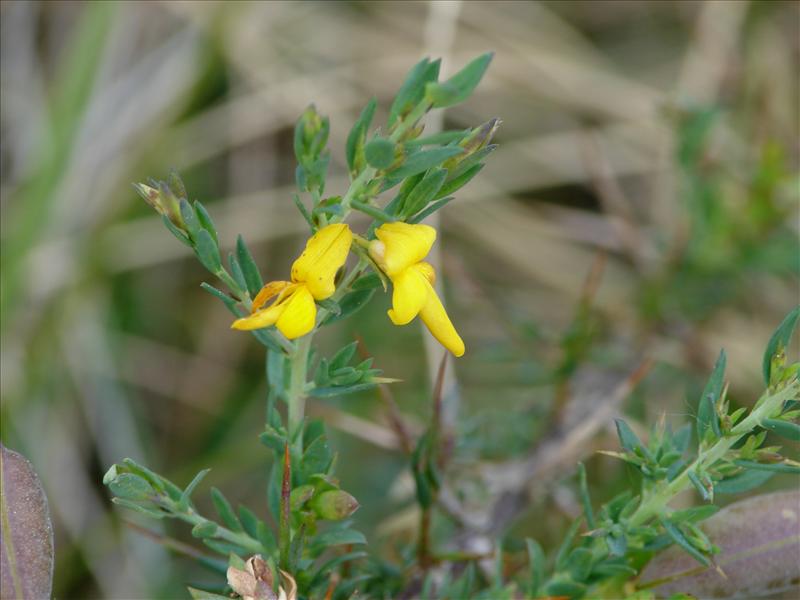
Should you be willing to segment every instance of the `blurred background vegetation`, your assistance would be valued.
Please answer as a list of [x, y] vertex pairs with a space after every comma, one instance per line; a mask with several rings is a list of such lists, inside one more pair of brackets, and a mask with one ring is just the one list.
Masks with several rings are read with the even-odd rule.
[[[454, 493], [469, 500], [463, 519], [483, 521], [486, 538], [469, 541], [476, 552], [515, 524], [515, 536], [532, 535], [551, 548], [580, 509], [568, 481], [578, 459], [586, 459], [595, 500], [606, 500], [629, 482], [630, 471], [593, 451], [615, 448], [611, 417], [624, 411], [642, 431], [662, 416], [678, 425], [691, 418], [701, 387], [721, 346], [727, 350], [732, 401], [750, 405], [761, 391], [760, 358], [772, 330], [798, 300], [798, 122], [799, 4], [790, 2], [664, 2], [659, 1], [548, 2], [2, 2], [2, 37], [2, 441], [30, 458], [43, 479], [56, 529], [56, 597], [184, 597], [183, 583], [215, 579], [190, 560], [164, 549], [148, 538], [190, 539], [178, 524], [146, 522], [147, 535], [124, 521], [136, 517], [113, 510], [99, 479], [110, 464], [128, 455], [183, 485], [201, 468], [212, 467], [207, 483], [265, 513], [266, 453], [258, 444], [265, 399], [262, 348], [249, 337], [229, 330], [230, 314], [198, 285], [207, 275], [134, 192], [130, 183], [179, 169], [191, 196], [207, 205], [229, 247], [242, 232], [268, 280], [281, 277], [304, 241], [305, 227], [289, 196], [293, 185], [292, 126], [308, 102], [331, 117], [332, 176], [328, 193], [345, 191], [344, 139], [359, 110], [373, 94], [386, 109], [404, 74], [422, 55], [443, 56], [445, 76], [485, 50], [496, 50], [495, 60], [473, 99], [443, 115], [445, 128], [464, 128], [498, 115], [503, 121], [489, 166], [442, 214], [440, 244], [448, 307], [469, 349], [451, 373], [458, 437], [452, 472]], [[376, 553], [390, 559], [417, 534], [412, 481], [378, 391], [310, 405], [330, 425], [343, 485], [362, 502], [355, 520]], [[431, 381], [442, 352], [422, 353], [422, 329], [391, 327], [385, 297], [322, 337], [328, 350], [357, 338], [388, 376], [403, 379], [390, 390], [412, 430], [418, 430], [430, 412]], [[433, 524], [443, 545], [458, 533], [443, 517]], [[773, 478], [775, 488], [792, 485], [787, 476]]]

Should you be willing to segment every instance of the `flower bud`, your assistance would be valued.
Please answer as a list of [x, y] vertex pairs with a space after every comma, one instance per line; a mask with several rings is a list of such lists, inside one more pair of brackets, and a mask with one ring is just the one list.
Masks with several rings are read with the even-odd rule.
[[494, 118], [479, 126], [473, 129], [458, 145], [465, 150], [463, 153], [445, 161], [442, 166], [446, 169], [451, 170], [470, 157], [482, 150], [489, 145], [501, 122], [498, 118]]
[[290, 496], [290, 506], [292, 511], [296, 511], [302, 508], [307, 501], [313, 496], [315, 489], [313, 485], [302, 485], [292, 490]]
[[310, 503], [311, 507], [320, 518], [334, 521], [346, 518], [354, 513], [360, 507], [357, 501], [353, 496], [342, 490], [330, 490], [319, 495], [313, 498]]
[[170, 222], [180, 230], [186, 233], [186, 227], [180, 211], [180, 199], [186, 195], [183, 191], [183, 185], [174, 173], [170, 175], [171, 180], [179, 182], [176, 184], [177, 194], [170, 185], [164, 182], [152, 182], [156, 187], [140, 183], [134, 184], [134, 188], [144, 200], [160, 214], [168, 218]]

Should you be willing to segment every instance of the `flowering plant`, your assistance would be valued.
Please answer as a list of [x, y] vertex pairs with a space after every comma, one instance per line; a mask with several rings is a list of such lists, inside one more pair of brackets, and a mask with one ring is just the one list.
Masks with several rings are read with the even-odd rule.
[[[389, 597], [457, 598], [586, 597], [653, 597], [687, 575], [650, 560], [669, 545], [680, 548], [702, 568], [723, 571], [725, 562], [736, 560], [697, 524], [715, 513], [714, 495], [756, 488], [774, 473], [800, 473], [799, 465], [765, 442], [768, 431], [798, 441], [799, 364], [790, 364], [784, 353], [800, 315], [795, 308], [769, 342], [764, 359], [765, 392], [751, 409], [730, 409], [724, 382], [726, 359], [722, 352], [698, 405], [694, 446], [691, 425], [674, 431], [660, 423], [645, 442], [624, 420], [615, 422], [622, 451], [608, 453], [630, 464], [640, 477], [632, 489], [594, 510], [581, 466], [578, 489], [583, 511], [550, 561], [534, 540], [505, 552], [495, 524], [477, 523], [442, 478], [451, 444], [440, 425], [443, 360], [430, 422], [415, 443], [400, 422], [396, 430], [407, 451], [421, 517], [417, 545], [402, 553], [400, 566], [369, 556], [361, 549], [367, 540], [348, 520], [360, 504], [335, 478], [336, 457], [328, 444], [324, 423], [305, 417], [306, 398], [338, 396], [395, 382], [373, 366], [371, 357], [355, 363], [356, 343], [347, 344], [329, 357], [320, 357], [313, 345], [315, 332], [357, 312], [380, 290], [391, 294], [390, 321], [401, 327], [418, 317], [448, 353], [458, 358], [467, 351], [437, 292], [434, 267], [425, 260], [437, 238], [436, 229], [421, 222], [447, 204], [483, 167], [499, 124], [497, 118], [465, 131], [445, 131], [423, 136], [423, 117], [432, 109], [449, 107], [467, 99], [479, 83], [493, 56], [485, 53], [446, 81], [438, 81], [439, 61], [422, 60], [410, 72], [391, 105], [385, 128], [372, 131], [377, 101], [368, 102], [347, 137], [346, 156], [351, 183], [343, 195], [326, 196], [329, 122], [311, 106], [302, 114], [295, 128], [296, 183], [300, 194], [292, 197], [310, 230], [304, 250], [288, 271], [289, 279], [264, 283], [258, 266], [241, 236], [224, 264], [215, 224], [201, 203], [190, 203], [179, 176], [135, 185], [138, 193], [162, 215], [164, 224], [227, 289], [201, 284], [234, 314], [233, 329], [250, 332], [265, 348], [268, 395], [262, 442], [272, 454], [267, 519], [243, 505], [236, 511], [220, 490], [211, 489], [218, 520], [199, 513], [191, 497], [207, 472], [202, 471], [184, 488], [128, 458], [110, 468], [104, 479], [119, 505], [157, 519], [172, 518], [191, 524], [192, 534], [226, 561], [197, 553], [196, 558], [225, 576], [215, 591], [190, 589], [193, 598], [226, 598], [231, 593], [247, 599]], [[491, 552], [460, 548], [447, 553], [430, 540], [432, 510], [446, 514], [475, 546], [491, 537]], [[670, 505], [676, 496], [694, 488], [707, 504], [678, 511]], [[363, 228], [349, 218], [356, 213], [368, 218]]]

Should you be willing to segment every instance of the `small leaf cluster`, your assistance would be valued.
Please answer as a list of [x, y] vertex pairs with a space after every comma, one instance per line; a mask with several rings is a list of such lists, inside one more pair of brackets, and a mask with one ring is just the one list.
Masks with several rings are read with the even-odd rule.
[[[528, 550], [531, 567], [529, 589], [531, 594], [577, 598], [595, 594], [620, 593], [621, 585], [639, 572], [655, 553], [673, 544], [681, 548], [701, 564], [708, 567], [719, 549], [697, 524], [719, 510], [713, 503], [716, 494], [744, 492], [759, 486], [776, 473], [800, 474], [800, 464], [783, 456], [778, 446], [764, 446], [770, 432], [794, 441], [800, 440], [800, 383], [798, 379], [799, 363], [788, 365], [784, 354], [800, 315], [799, 306], [789, 314], [770, 339], [764, 355], [766, 391], [750, 410], [746, 408], [731, 409], [724, 380], [727, 356], [721, 352], [699, 400], [695, 425], [688, 424], [675, 431], [662, 423], [652, 429], [645, 444], [625, 420], [617, 419], [616, 426], [621, 452], [603, 452], [619, 458], [635, 468], [642, 475], [638, 493], [629, 489], [604, 504], [596, 514], [593, 510], [583, 466], [579, 468], [579, 487], [584, 515], [574, 523], [556, 555], [550, 577], [544, 575], [545, 556], [535, 541], [529, 539]], [[693, 487], [705, 504], [679, 510], [672, 509], [668, 503], [678, 494]], [[578, 537], [578, 531], [584, 523], [587, 531]]]
[[321, 358], [315, 372], [313, 386], [309, 391], [309, 395], [316, 397], [333, 397], [370, 389], [381, 383], [387, 383], [395, 380], [378, 376], [383, 372], [379, 369], [372, 368], [373, 358], [367, 358], [355, 365], [349, 365], [354, 356], [359, 342], [355, 341], [340, 349], [330, 360]]

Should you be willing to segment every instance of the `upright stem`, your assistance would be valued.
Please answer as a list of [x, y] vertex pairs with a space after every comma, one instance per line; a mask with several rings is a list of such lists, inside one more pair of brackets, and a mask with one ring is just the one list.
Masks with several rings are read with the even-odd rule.
[[305, 336], [297, 340], [294, 352], [290, 362], [290, 383], [287, 393], [289, 436], [296, 435], [295, 442], [297, 448], [302, 450], [303, 441], [302, 437], [302, 424], [304, 417], [304, 411], [306, 395], [305, 387], [307, 376], [308, 357], [313, 337], [313, 331]]

